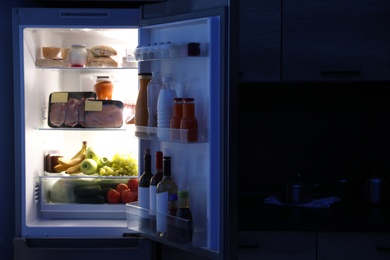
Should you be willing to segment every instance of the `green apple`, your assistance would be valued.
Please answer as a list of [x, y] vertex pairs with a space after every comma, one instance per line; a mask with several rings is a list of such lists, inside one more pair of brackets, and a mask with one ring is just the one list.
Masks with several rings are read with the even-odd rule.
[[98, 165], [96, 161], [94, 159], [88, 158], [83, 160], [80, 166], [80, 170], [85, 174], [87, 175], [91, 175], [97, 172]]
[[92, 159], [96, 161], [100, 158], [99, 157], [96, 153], [92, 147], [88, 147], [86, 150], [85, 158], [88, 159]]
[[108, 166], [111, 167], [112, 165], [112, 161], [110, 160], [106, 157], [100, 157], [97, 161], [98, 166], [99, 168], [104, 166]]

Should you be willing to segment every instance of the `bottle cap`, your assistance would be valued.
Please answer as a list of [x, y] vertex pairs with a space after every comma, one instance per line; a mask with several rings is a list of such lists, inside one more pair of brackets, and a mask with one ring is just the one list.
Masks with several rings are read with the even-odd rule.
[[189, 196], [189, 192], [185, 190], [181, 191], [178, 191], [178, 197], [181, 198], [188, 198]]

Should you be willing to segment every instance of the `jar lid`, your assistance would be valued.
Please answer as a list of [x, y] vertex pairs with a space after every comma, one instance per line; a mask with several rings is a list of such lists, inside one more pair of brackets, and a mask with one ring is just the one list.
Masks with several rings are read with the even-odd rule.
[[97, 76], [96, 78], [96, 82], [111, 82], [111, 80], [109, 76]]
[[71, 47], [73, 47], [78, 48], [76, 47], [86, 48], [86, 45], [84, 44], [72, 44]]

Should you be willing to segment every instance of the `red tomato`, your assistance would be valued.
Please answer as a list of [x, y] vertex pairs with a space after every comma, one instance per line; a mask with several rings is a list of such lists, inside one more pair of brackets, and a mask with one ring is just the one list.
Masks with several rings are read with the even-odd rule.
[[129, 189], [128, 185], [124, 183], [120, 183], [116, 186], [115, 190], [117, 190], [120, 194], [125, 190]]
[[110, 203], [119, 203], [121, 200], [121, 195], [117, 190], [113, 189], [109, 189], [107, 193], [107, 202]]
[[127, 203], [137, 201], [138, 197], [138, 192], [132, 191], [129, 189], [125, 190], [124, 190], [121, 195], [121, 199], [123, 203]]
[[129, 178], [127, 185], [130, 190], [136, 192], [138, 192], [138, 178], [131, 178], [130, 180]]

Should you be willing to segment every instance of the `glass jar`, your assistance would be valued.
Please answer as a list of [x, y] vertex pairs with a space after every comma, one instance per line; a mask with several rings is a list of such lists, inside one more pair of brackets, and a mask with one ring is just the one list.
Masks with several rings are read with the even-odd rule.
[[112, 95], [114, 86], [108, 76], [97, 76], [96, 83], [94, 86], [94, 89], [97, 95], [97, 99], [102, 100], [112, 100]]
[[86, 45], [84, 44], [73, 44], [68, 54], [68, 59], [71, 66], [72, 67], [85, 67], [87, 62], [87, 58], [88, 54], [86, 49]]

